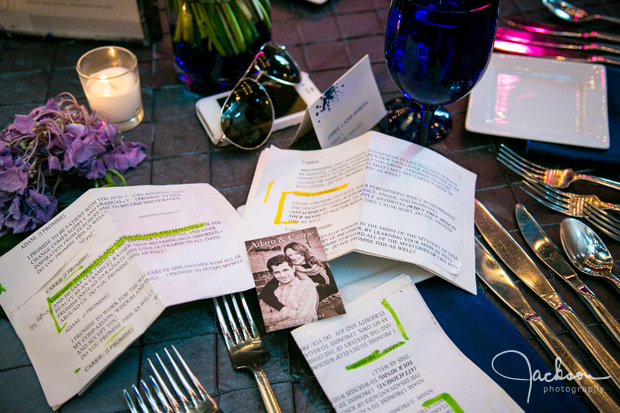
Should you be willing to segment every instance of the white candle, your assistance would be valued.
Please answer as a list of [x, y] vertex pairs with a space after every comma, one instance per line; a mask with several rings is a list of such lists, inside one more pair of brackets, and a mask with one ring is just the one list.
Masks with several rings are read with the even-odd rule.
[[105, 113], [111, 123], [118, 123], [126, 121], [134, 116], [141, 108], [141, 100], [139, 80], [135, 73], [123, 67], [118, 66], [104, 69], [90, 75], [85, 87], [85, 93], [91, 109], [96, 111]]

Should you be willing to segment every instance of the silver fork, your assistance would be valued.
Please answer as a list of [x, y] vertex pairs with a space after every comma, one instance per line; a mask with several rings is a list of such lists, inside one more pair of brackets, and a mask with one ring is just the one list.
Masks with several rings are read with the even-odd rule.
[[[171, 346], [185, 372], [184, 374], [166, 348], [163, 348], [168, 358], [184, 388], [185, 392], [181, 389], [177, 382], [156, 352], [156, 356], [163, 371], [174, 391], [175, 397], [149, 357], [148, 361], [156, 378], [151, 375], [149, 379], [157, 398], [156, 400], [146, 382], [141, 379], [140, 384], [148, 402], [148, 407], [136, 385], [131, 386], [141, 412], [145, 413], [150, 412], [149, 407], [155, 412], [194, 413], [213, 413], [221, 411], [215, 402], [206, 391], [188, 366], [175, 347]], [[125, 399], [132, 413], [139, 413], [128, 391], [124, 390]], [[193, 385], [188, 382], [188, 376]]]
[[620, 241], [620, 219], [605, 211], [588, 204], [585, 204], [585, 214], [588, 221], [590, 222], [611, 238]]
[[[255, 376], [262, 399], [268, 413], [281, 413], [276, 397], [262, 368], [264, 362], [269, 356], [269, 352], [261, 337], [247, 305], [243, 292], [213, 299], [220, 326], [233, 366], [237, 369], [251, 370]], [[231, 303], [234, 310], [234, 314], [231, 308]]]
[[577, 196], [567, 201], [553, 192], [555, 191], [566, 194], [554, 188], [549, 187], [542, 184], [538, 184], [523, 180], [523, 183], [531, 190], [529, 191], [522, 186], [522, 190], [539, 202], [551, 209], [569, 216], [580, 218], [585, 218], [594, 226], [612, 238], [620, 241], [620, 221], [609, 213], [592, 205], [588, 202], [584, 200], [584, 196], [573, 194]]
[[[533, 191], [542, 196], [551, 203], [559, 208], [557, 211], [576, 217], [585, 217], [585, 205], [588, 204], [597, 209], [604, 210], [611, 210], [620, 212], [620, 205], [604, 202], [594, 195], [585, 195], [566, 192], [546, 185], [533, 182], [526, 180], [521, 181]], [[533, 196], [533, 195], [524, 189], [524, 191]]]
[[497, 159], [501, 163], [509, 169], [525, 178], [543, 183], [549, 186], [559, 188], [567, 188], [572, 182], [580, 180], [588, 181], [599, 185], [606, 186], [613, 189], [620, 190], [620, 183], [615, 181], [599, 177], [583, 174], [576, 173], [571, 169], [550, 169], [529, 161], [516, 153], [505, 145], [501, 143]]

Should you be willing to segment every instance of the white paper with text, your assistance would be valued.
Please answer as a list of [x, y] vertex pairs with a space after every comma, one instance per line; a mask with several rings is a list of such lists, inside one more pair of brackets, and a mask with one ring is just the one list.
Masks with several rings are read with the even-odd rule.
[[167, 306], [249, 289], [254, 286], [243, 242], [245, 232], [242, 219], [219, 192], [207, 184], [105, 188], [88, 191], [57, 217], [0, 259], [0, 284], [3, 288], [0, 301], [17, 333], [23, 343], [36, 371], [49, 404], [55, 406], [62, 404], [87, 385], [128, 346], [143, 333]]
[[359, 137], [335, 147], [316, 151], [301, 151], [283, 150], [272, 147], [261, 154], [244, 212], [244, 220], [254, 231], [254, 238], [310, 226], [318, 228], [328, 259], [336, 258], [352, 251], [356, 251], [419, 265], [472, 293], [476, 294], [474, 253], [474, 207], [475, 175], [432, 150], [376, 132], [369, 132]]
[[346, 305], [348, 314], [299, 327], [291, 332], [327, 396], [337, 412], [439, 412], [450, 411], [519, 412], [523, 410], [495, 382], [459, 351], [442, 330], [408, 276], [400, 276]]

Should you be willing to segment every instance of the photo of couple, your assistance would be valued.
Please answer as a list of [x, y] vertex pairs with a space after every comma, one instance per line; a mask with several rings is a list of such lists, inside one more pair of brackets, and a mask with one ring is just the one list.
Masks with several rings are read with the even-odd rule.
[[265, 326], [267, 332], [301, 325], [318, 320], [344, 314], [345, 309], [316, 228], [301, 230], [245, 242], [253, 273]]

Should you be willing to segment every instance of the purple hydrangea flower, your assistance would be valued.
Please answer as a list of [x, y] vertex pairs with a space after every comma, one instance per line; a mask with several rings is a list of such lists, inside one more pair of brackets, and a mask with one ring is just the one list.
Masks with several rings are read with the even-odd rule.
[[145, 145], [133, 142], [124, 142], [117, 134], [116, 125], [109, 124], [96, 112], [91, 113], [67, 92], [49, 100], [44, 106], [36, 107], [27, 115], [15, 115], [13, 123], [0, 132], [0, 236], [11, 230], [15, 233], [31, 231], [53, 218], [58, 204], [54, 191], [61, 190], [64, 175], [76, 174], [92, 181], [103, 179], [111, 168], [123, 174], [129, 168], [137, 166], [146, 156], [143, 152]]

